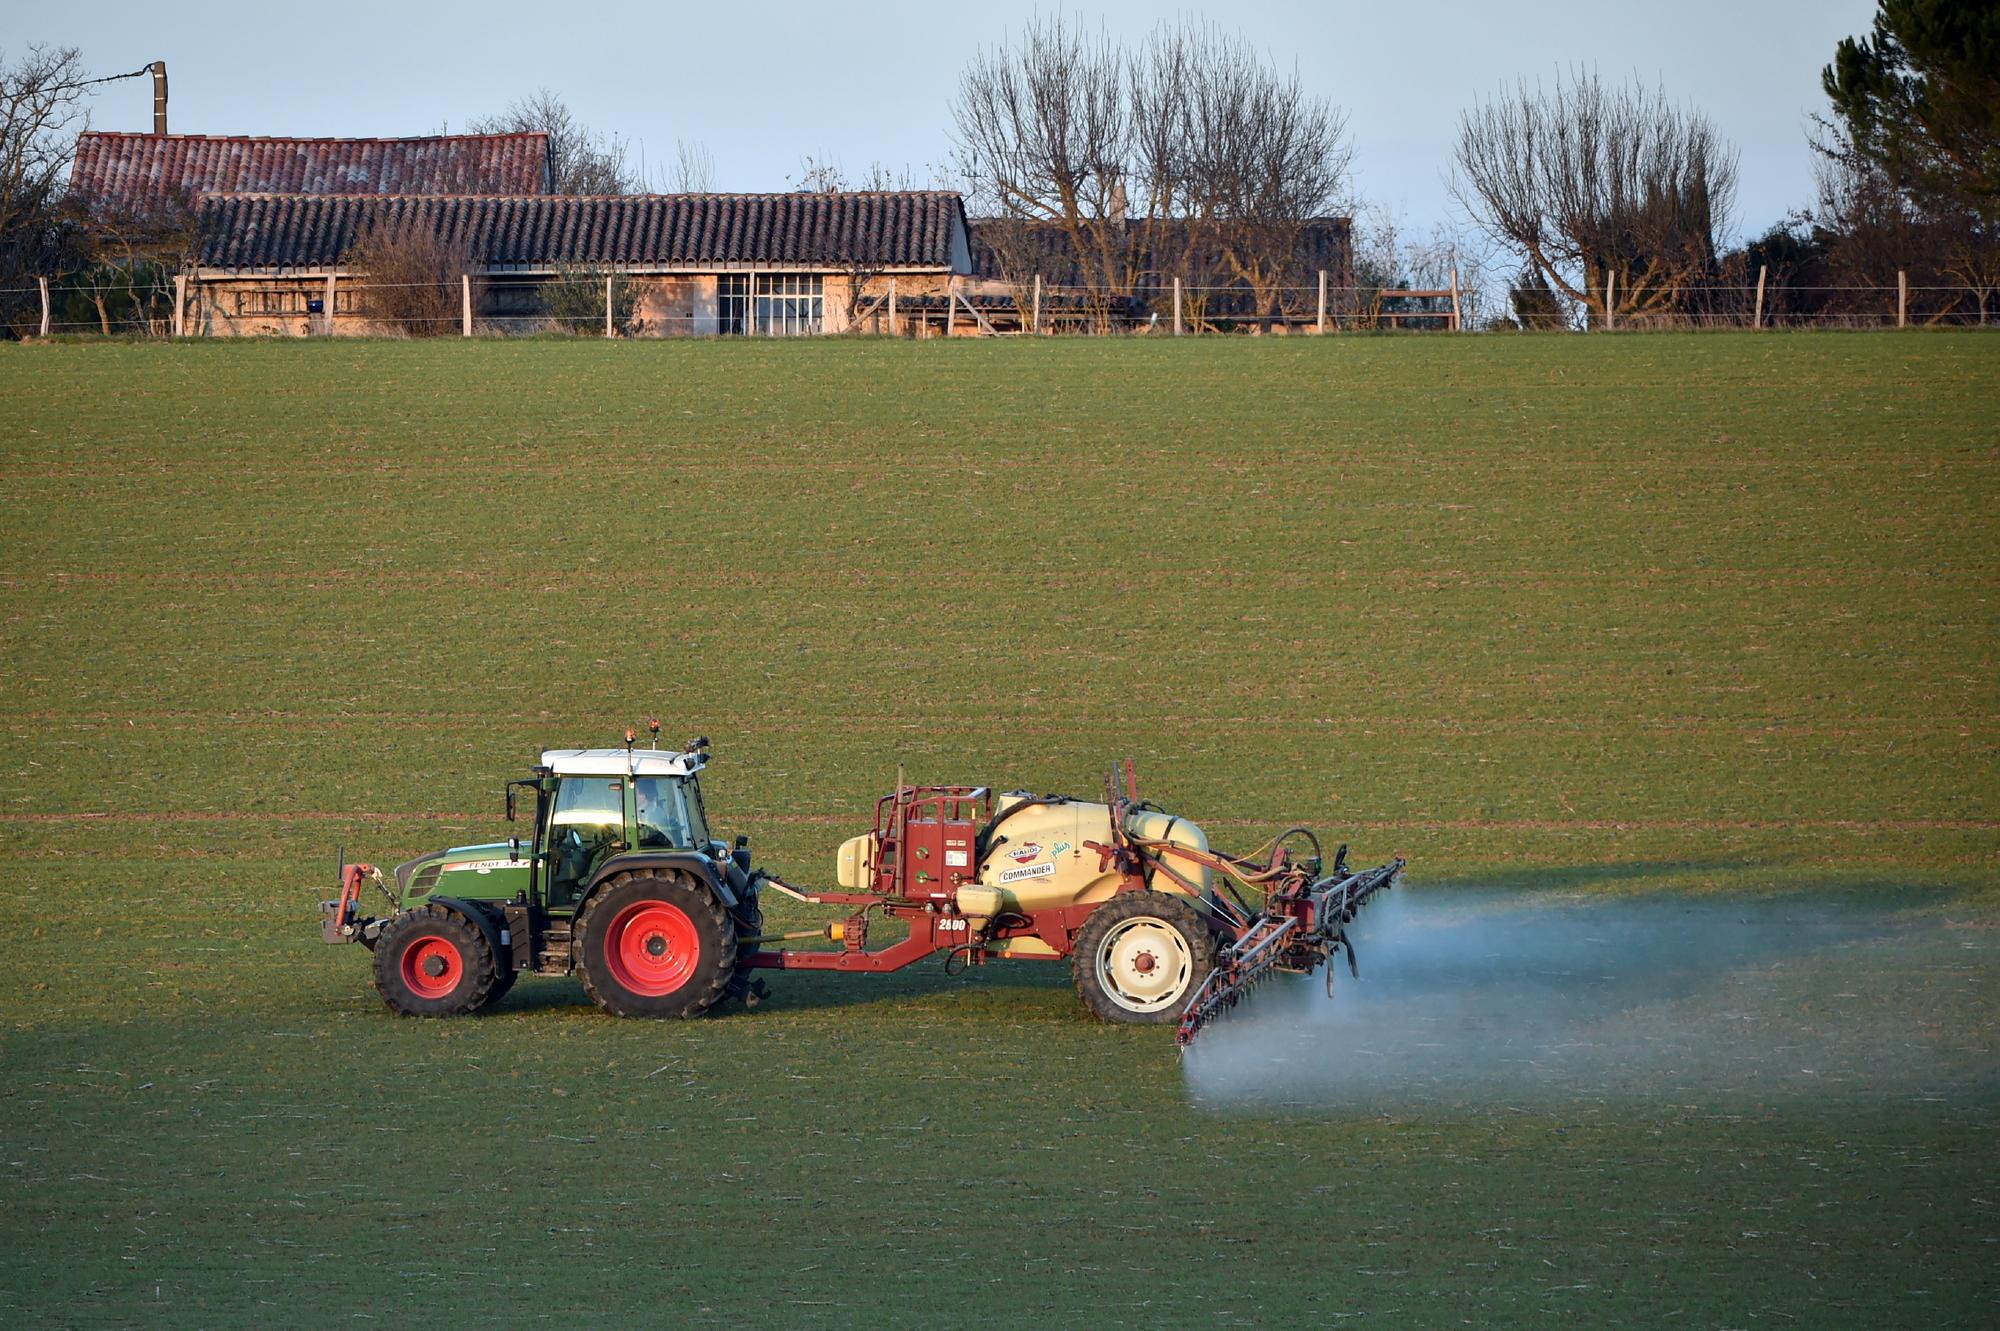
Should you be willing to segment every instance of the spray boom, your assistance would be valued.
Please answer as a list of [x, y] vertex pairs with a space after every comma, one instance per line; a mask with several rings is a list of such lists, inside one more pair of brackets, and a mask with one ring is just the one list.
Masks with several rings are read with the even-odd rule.
[[1345, 950], [1351, 975], [1356, 972], [1354, 946], [1344, 929], [1374, 896], [1392, 887], [1407, 861], [1400, 857], [1370, 871], [1354, 872], [1346, 864], [1347, 846], [1341, 845], [1329, 874], [1316, 876], [1320, 864], [1316, 857], [1299, 866], [1290, 865], [1281, 848], [1274, 853], [1274, 867], [1281, 870], [1260, 911], [1234, 942], [1221, 953], [1216, 966], [1183, 1011], [1176, 1038], [1183, 1052], [1210, 1021], [1236, 1004], [1248, 989], [1274, 971], [1310, 973]]

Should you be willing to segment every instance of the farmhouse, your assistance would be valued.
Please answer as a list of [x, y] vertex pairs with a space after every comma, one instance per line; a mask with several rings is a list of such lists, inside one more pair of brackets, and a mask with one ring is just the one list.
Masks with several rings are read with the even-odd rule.
[[348, 264], [355, 243], [376, 223], [414, 223], [472, 256], [462, 280], [470, 322], [491, 330], [532, 331], [544, 326], [551, 284], [617, 281], [636, 304], [621, 331], [655, 335], [795, 335], [888, 325], [902, 296], [921, 302], [971, 271], [971, 245], [962, 203], [951, 191], [601, 196], [554, 196], [547, 136], [539, 133], [383, 139], [307, 139], [87, 132], [81, 139], [71, 175], [71, 194], [102, 224], [160, 228], [160, 217], [179, 208], [188, 214], [194, 243], [178, 322], [189, 332], [211, 335], [373, 332], [364, 274]]
[[330, 308], [334, 333], [369, 331], [362, 275], [346, 264], [354, 244], [373, 224], [417, 222], [476, 258], [465, 278], [474, 320], [501, 329], [530, 330], [541, 324], [551, 282], [622, 280], [635, 286], [637, 302], [626, 331], [655, 335], [799, 335], [881, 325], [896, 298], [946, 292], [956, 276], [971, 271], [968, 231], [959, 195], [940, 191], [649, 195], [582, 197], [549, 195], [390, 197], [265, 194], [212, 194], [200, 202], [201, 251], [190, 289], [190, 326], [214, 335], [327, 331], [322, 315]]

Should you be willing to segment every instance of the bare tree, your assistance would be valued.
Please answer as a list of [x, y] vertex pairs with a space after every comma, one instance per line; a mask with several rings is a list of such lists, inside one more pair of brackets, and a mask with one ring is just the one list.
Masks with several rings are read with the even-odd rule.
[[1521, 86], [1461, 114], [1452, 190], [1493, 239], [1540, 273], [1549, 285], [1583, 306], [1593, 321], [1670, 311], [1714, 264], [1719, 234], [1726, 228], [1736, 180], [1736, 155], [1703, 114], [1671, 104], [1658, 90], [1606, 86], [1592, 73], [1561, 78], [1551, 92]]
[[1126, 181], [1132, 134], [1126, 55], [1101, 32], [1095, 38], [1060, 16], [1030, 20], [1018, 45], [980, 52], [962, 74], [954, 114], [959, 164], [980, 204], [1004, 217], [1047, 224], [1062, 233], [1076, 262], [1086, 301], [1100, 320], [1108, 320], [1111, 298], [1127, 292], [1125, 220], [1129, 205]]
[[72, 250], [83, 262], [79, 289], [95, 310], [101, 332], [108, 334], [120, 328], [141, 332], [162, 332], [172, 317], [174, 275], [192, 271], [198, 261], [203, 235], [197, 198], [185, 189], [166, 185], [156, 193], [124, 202], [70, 197], [64, 207]]
[[707, 193], [714, 189], [714, 160], [705, 146], [697, 142], [677, 139], [675, 163], [671, 180], [673, 192], [682, 193]]
[[616, 195], [636, 192], [641, 185], [627, 165], [627, 145], [615, 136], [599, 135], [582, 123], [556, 93], [543, 88], [532, 95], [516, 100], [502, 114], [474, 119], [468, 128], [474, 134], [545, 133], [548, 137], [550, 188], [553, 193], [567, 195]]
[[[441, 235], [421, 212], [411, 211], [399, 215], [381, 214], [360, 235], [345, 256], [344, 265], [364, 275], [358, 288], [362, 312], [381, 329], [411, 336], [448, 335], [457, 329], [462, 317], [463, 277], [470, 274], [478, 261], [465, 241]], [[476, 309], [480, 284], [473, 283]]]
[[1067, 258], [1062, 275], [1082, 288], [1086, 311], [1102, 326], [1135, 294], [1202, 266], [1203, 257], [1214, 256], [1229, 280], [1241, 283], [1266, 321], [1279, 313], [1281, 289], [1300, 278], [1299, 240], [1305, 223], [1327, 216], [1344, 192], [1349, 160], [1341, 112], [1304, 91], [1297, 74], [1284, 75], [1243, 41], [1199, 20], [1160, 26], [1134, 53], [1059, 17], [1030, 22], [1019, 43], [980, 54], [962, 76], [954, 109], [958, 163], [978, 207], [998, 215], [988, 240], [1018, 286], [1017, 261], [1040, 261], [1059, 240]]
[[14, 290], [31, 284], [34, 277], [60, 266], [57, 253], [61, 240], [58, 210], [78, 134], [88, 125], [82, 105], [84, 72], [77, 49], [30, 45], [18, 60], [0, 64], [0, 327], [19, 327], [30, 301]]
[[1180, 193], [1211, 226], [1221, 254], [1236, 277], [1250, 289], [1264, 329], [1283, 311], [1283, 291], [1308, 280], [1300, 261], [1301, 239], [1308, 224], [1331, 213], [1344, 195], [1351, 159], [1342, 111], [1304, 91], [1296, 71], [1286, 76], [1260, 58], [1246, 43], [1207, 27], [1182, 30], [1188, 91]]
[[1869, 320], [1881, 317], [1885, 307], [1879, 290], [1895, 286], [1899, 272], [1907, 275], [1912, 285], [1910, 317], [1926, 323], [1965, 320], [1986, 323], [2000, 285], [2000, 245], [1972, 209], [1932, 207], [1896, 182], [1880, 165], [1854, 149], [1833, 127], [1821, 126], [1830, 132], [1815, 140], [1818, 204], [1810, 219], [1826, 244], [1827, 277], [1836, 290], [1833, 304], [1839, 312]]
[[1378, 325], [1384, 293], [1404, 287], [1408, 282], [1402, 218], [1378, 202], [1358, 210], [1354, 222], [1354, 305], [1351, 312], [1357, 327], [1372, 329]]

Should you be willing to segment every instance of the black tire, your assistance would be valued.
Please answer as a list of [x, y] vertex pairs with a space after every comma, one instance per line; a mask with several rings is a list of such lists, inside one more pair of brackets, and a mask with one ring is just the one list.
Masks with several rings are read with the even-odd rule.
[[1076, 990], [1087, 1009], [1102, 1020], [1132, 1024], [1177, 1023], [1186, 1004], [1215, 966], [1216, 942], [1194, 902], [1182, 895], [1139, 890], [1114, 896], [1090, 915], [1077, 936], [1072, 961]]
[[404, 1016], [431, 1017], [465, 1015], [477, 1012], [491, 1001], [500, 978], [494, 956], [483, 929], [463, 916], [440, 905], [431, 904], [397, 915], [382, 932], [373, 953], [374, 984], [390, 1008]]
[[496, 982], [482, 1009], [486, 1010], [494, 1006], [511, 990], [519, 976], [520, 972], [512, 968], [512, 960], [510, 956], [496, 971]]
[[731, 914], [738, 944], [735, 967], [727, 989], [728, 997], [747, 1000], [754, 976], [745, 963], [750, 956], [761, 949], [761, 944], [751, 941], [760, 937], [765, 929], [760, 899], [753, 895], [740, 900], [737, 908]]
[[669, 871], [619, 874], [592, 894], [578, 918], [579, 968], [586, 991], [596, 1004], [615, 1015], [633, 1017], [695, 1017], [724, 998], [736, 969], [738, 946], [734, 924], [713, 891], [690, 875]]

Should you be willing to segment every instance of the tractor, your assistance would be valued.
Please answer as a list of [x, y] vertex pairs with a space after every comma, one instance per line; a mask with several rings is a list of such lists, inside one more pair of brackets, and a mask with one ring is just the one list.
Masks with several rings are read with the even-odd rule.
[[[321, 904], [323, 940], [361, 943], [373, 952], [374, 983], [391, 1009], [411, 1017], [469, 1014], [491, 1006], [522, 974], [579, 975], [591, 1000], [617, 1016], [692, 1017], [734, 996], [753, 1004], [766, 991], [754, 971], [889, 972], [941, 953], [948, 973], [1000, 959], [1068, 960], [1083, 1006], [1108, 1022], [1176, 1024], [1181, 1045], [1272, 970], [1310, 972], [1342, 949], [1354, 961], [1345, 926], [1371, 897], [1394, 884], [1404, 860], [1359, 872], [1347, 868], [1345, 845], [1324, 865], [1319, 840], [1306, 828], [1288, 828], [1247, 857], [1214, 852], [1200, 827], [1139, 798], [1131, 764], [1111, 773], [1102, 802], [962, 785], [910, 786], [902, 781], [876, 804], [873, 828], [838, 847], [834, 890], [799, 888], [752, 864], [745, 836], [728, 845], [712, 836], [699, 785], [711, 748], [703, 738], [678, 751], [657, 748], [658, 721], [646, 748], [627, 730], [625, 747], [546, 750], [529, 777], [506, 784], [505, 817], [518, 822], [524, 793], [532, 797], [529, 837], [441, 850], [394, 867], [391, 881], [371, 865], [342, 863], [339, 896]], [[821, 927], [767, 935], [760, 901], [766, 890], [845, 913]], [[374, 882], [394, 908], [379, 918], [361, 913], [362, 889]], [[870, 951], [871, 924], [897, 936]], [[834, 947], [770, 948], [810, 939]]]

